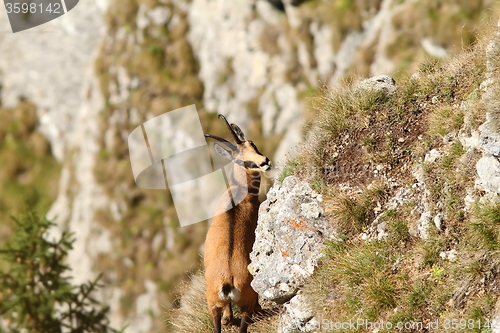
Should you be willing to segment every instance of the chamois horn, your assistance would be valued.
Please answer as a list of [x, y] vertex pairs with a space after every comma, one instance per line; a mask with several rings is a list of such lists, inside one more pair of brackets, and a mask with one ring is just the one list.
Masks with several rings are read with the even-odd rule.
[[236, 146], [232, 143], [223, 138], [216, 136], [208, 134], [204, 134], [205, 137], [211, 138], [223, 143], [224, 144], [229, 148], [233, 150], [237, 149], [236, 148]]
[[219, 114], [218, 118], [222, 118], [226, 124], [226, 125], [230, 131], [233, 136], [235, 140], [236, 144], [241, 144], [242, 142], [238, 136], [235, 132], [231, 125], [229, 124], [227, 120], [224, 116], [225, 115]]

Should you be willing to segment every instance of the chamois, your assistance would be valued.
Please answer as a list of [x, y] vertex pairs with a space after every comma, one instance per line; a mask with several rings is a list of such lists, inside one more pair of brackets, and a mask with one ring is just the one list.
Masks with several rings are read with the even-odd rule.
[[206, 237], [204, 255], [205, 276], [207, 287], [206, 297], [208, 305], [208, 309], [213, 321], [215, 333], [221, 333], [221, 324], [227, 324], [233, 321], [231, 302], [239, 306], [242, 312], [239, 333], [247, 332], [248, 322], [252, 314], [260, 308], [257, 294], [252, 288], [250, 284], [253, 278], [247, 267], [250, 263], [249, 255], [255, 240], [255, 230], [257, 225], [258, 211], [260, 203], [258, 198], [260, 182], [260, 172], [271, 170], [271, 161], [260, 153], [254, 143], [246, 139], [241, 129], [235, 124], [230, 125], [223, 115], [219, 113], [219, 118], [223, 119], [234, 139], [235, 144], [219, 137], [207, 134], [204, 136], [218, 140], [214, 145], [215, 151], [221, 156], [234, 162], [232, 173], [227, 190], [216, 203], [212, 221]]

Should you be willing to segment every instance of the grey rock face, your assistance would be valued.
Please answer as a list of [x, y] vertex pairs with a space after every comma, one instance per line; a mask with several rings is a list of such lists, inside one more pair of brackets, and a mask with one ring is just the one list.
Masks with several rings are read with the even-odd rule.
[[[81, 124], [86, 124], [82, 118], [89, 115], [83, 115], [82, 98], [89, 93], [90, 78], [93, 74], [92, 64], [104, 27], [103, 13], [107, 7], [106, 1], [81, 1], [78, 7], [57, 19], [31, 29], [23, 34], [1, 33], [0, 38], [0, 50], [2, 54], [0, 61], [0, 69], [3, 88], [1, 94], [2, 104], [6, 106], [14, 106], [21, 95], [37, 104], [41, 131], [51, 143], [51, 149], [57, 161], [63, 161], [66, 150], [72, 148], [75, 142], [88, 140], [90, 135], [79, 137]], [[5, 32], [10, 30], [7, 17], [3, 11], [0, 15], [0, 29]], [[98, 105], [91, 105], [91, 108], [98, 108]]]
[[500, 163], [497, 157], [500, 156], [500, 122], [499, 105], [500, 97], [498, 91], [500, 84], [498, 77], [498, 70], [500, 67], [500, 29], [488, 45], [486, 52], [486, 80], [482, 82], [481, 87], [483, 91], [482, 99], [485, 103], [486, 109], [486, 122], [480, 126], [480, 144], [484, 152], [483, 156], [476, 165], [478, 177], [475, 184], [483, 188], [486, 192], [495, 194], [500, 192]]
[[476, 166], [478, 177], [476, 184], [481, 186], [485, 190], [488, 192], [500, 193], [500, 163], [496, 157], [490, 156], [484, 156], [477, 162]]
[[[188, 10], [189, 29], [189, 38], [194, 53], [200, 64], [199, 77], [204, 87], [203, 102], [208, 111], [224, 114], [237, 124], [246, 124], [250, 118], [248, 107], [249, 103], [258, 102], [257, 108], [262, 118], [264, 135], [285, 134], [290, 140], [278, 152], [281, 156], [275, 155], [273, 160], [280, 160], [289, 148], [301, 141], [300, 131], [292, 125], [302, 118], [303, 106], [299, 100], [298, 92], [304, 88], [289, 83], [284, 79], [293, 62], [291, 41], [287, 39], [284, 33], [279, 34], [275, 43], [278, 55], [271, 55], [263, 49], [260, 42], [270, 26], [279, 27], [281, 16], [268, 2], [254, 0], [236, 1], [215, 0], [217, 1], [194, 0]], [[316, 72], [301, 65], [309, 73], [310, 71], [314, 83], [318, 80]]]
[[[498, 323], [500, 320], [500, 298], [498, 298], [496, 303], [495, 306], [494, 312], [494, 316], [492, 316], [492, 320], [493, 322]], [[500, 327], [498, 324], [496, 325], [492, 325], [495, 327], [492, 327], [492, 333], [500, 333]]]
[[395, 80], [391, 77], [387, 75], [378, 75], [361, 81], [357, 84], [357, 88], [360, 89], [373, 90], [379, 92], [383, 92], [387, 94], [393, 94], [396, 90], [396, 84]]
[[437, 213], [433, 220], [435, 225], [437, 229], [441, 231], [442, 230], [443, 218], [443, 214], [441, 213]]
[[260, 205], [258, 226], [256, 232], [256, 239], [251, 256], [252, 264], [248, 267], [254, 278], [252, 286], [263, 298], [281, 303], [291, 299], [296, 293], [298, 289], [313, 272], [319, 260], [323, 254], [323, 244], [326, 239], [335, 239], [335, 232], [325, 216], [321, 203], [321, 196], [311, 189], [307, 182], [300, 182], [295, 176], [289, 176], [282, 183], [276, 182], [268, 193], [267, 200]]
[[280, 321], [279, 332], [288, 333], [300, 331], [301, 332], [312, 332], [321, 325], [314, 317], [315, 313], [311, 310], [311, 306], [306, 297], [299, 293], [295, 296], [284, 306], [285, 312], [281, 316]]

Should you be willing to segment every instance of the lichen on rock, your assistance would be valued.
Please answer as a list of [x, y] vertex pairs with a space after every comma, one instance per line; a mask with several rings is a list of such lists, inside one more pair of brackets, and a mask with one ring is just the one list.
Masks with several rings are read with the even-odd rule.
[[259, 210], [259, 218], [255, 241], [251, 257], [250, 271], [255, 276], [251, 286], [264, 298], [275, 302], [282, 303], [292, 298], [306, 279], [312, 275], [319, 260], [323, 255], [323, 242], [335, 239], [336, 233], [325, 214], [318, 193], [314, 191], [306, 181], [301, 181], [293, 175], [280, 182], [275, 183], [268, 193], [267, 200], [262, 203]]

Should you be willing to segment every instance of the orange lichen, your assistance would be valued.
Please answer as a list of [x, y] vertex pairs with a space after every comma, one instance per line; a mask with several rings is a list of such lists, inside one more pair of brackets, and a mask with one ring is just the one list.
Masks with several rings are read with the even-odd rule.
[[298, 219], [293, 218], [291, 219], [287, 219], [286, 222], [289, 222], [295, 230], [296, 229], [305, 230], [312, 229], [310, 228], [309, 228], [306, 222]]

